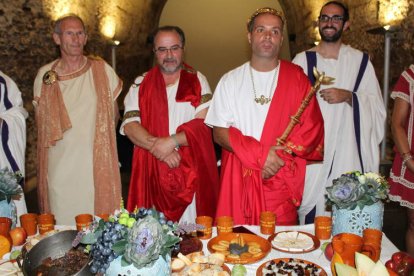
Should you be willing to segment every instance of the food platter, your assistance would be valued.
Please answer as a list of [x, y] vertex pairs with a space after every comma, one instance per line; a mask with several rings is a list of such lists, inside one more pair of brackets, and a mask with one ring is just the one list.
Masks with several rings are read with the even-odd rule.
[[[264, 258], [270, 252], [271, 248], [269, 241], [259, 236], [251, 234], [239, 233], [226, 233], [218, 236], [210, 240], [207, 245], [209, 251], [212, 253], [218, 252], [226, 255], [225, 262], [233, 264], [247, 264], [254, 263]], [[241, 246], [247, 248], [247, 252], [241, 253], [240, 255], [234, 254], [230, 252], [230, 244], [234, 244], [237, 243]]]
[[[185, 276], [192, 275], [196, 272], [198, 273], [210, 275], [215, 275], [225, 270], [231, 276], [231, 271], [229, 267], [224, 263], [224, 256], [220, 254], [213, 254], [208, 256], [204, 255], [204, 253], [200, 251], [201, 252], [194, 252], [189, 254], [184, 257], [183, 255], [172, 258], [171, 266], [172, 272], [171, 276]], [[176, 262], [181, 260], [182, 261], [180, 265]], [[220, 255], [222, 256], [216, 256]]]
[[[316, 264], [312, 262], [304, 260], [291, 258], [277, 258], [279, 259], [275, 259], [267, 261], [260, 265], [256, 271], [256, 276], [262, 276], [266, 274], [264, 273], [271, 273], [272, 269], [269, 269], [269, 264], [273, 264], [271, 266], [272, 268], [277, 267], [277, 270], [274, 270], [275, 272], [285, 267], [285, 264], [287, 264], [291, 267], [285, 268], [285, 271], [289, 271], [288, 270], [292, 271], [293, 270], [292, 266], [296, 268], [297, 269], [301, 267], [308, 270], [313, 269], [316, 273], [311, 275], [314, 275], [327, 276], [326, 272], [323, 268]], [[268, 271], [263, 271], [267, 266]], [[302, 274], [305, 275], [309, 275], [307, 274]], [[274, 264], [270, 263], [273, 262]]]
[[310, 252], [319, 248], [320, 244], [320, 240], [312, 234], [306, 232], [298, 231], [283, 231], [274, 234], [269, 237], [268, 240], [273, 248], [276, 250], [287, 253], [298, 254], [306, 253]]

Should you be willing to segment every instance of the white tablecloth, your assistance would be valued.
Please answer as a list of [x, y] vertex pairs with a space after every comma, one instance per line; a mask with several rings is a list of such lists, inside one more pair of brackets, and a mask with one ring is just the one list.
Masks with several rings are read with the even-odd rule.
[[[332, 275], [330, 267], [330, 262], [326, 258], [320, 248], [308, 253], [302, 254], [294, 254], [281, 252], [276, 250], [272, 248], [269, 254], [265, 258], [261, 260], [256, 263], [244, 265], [249, 273], [246, 275], [252, 276], [256, 275], [256, 269], [263, 263], [268, 261], [272, 259], [281, 258], [295, 258], [310, 261], [322, 267], [326, 271], [328, 275]], [[383, 234], [381, 255], [380, 260], [384, 263], [391, 258], [391, 255], [396, 252], [400, 250]], [[314, 234], [314, 224], [307, 224], [309, 225], [291, 226], [276, 226], [276, 232], [282, 231], [293, 230], [301, 231], [309, 233]], [[264, 235], [260, 233], [260, 228], [257, 226], [244, 226], [248, 229], [262, 237], [266, 239], [270, 236]], [[207, 247], [208, 240], [203, 240], [203, 250], [205, 254], [209, 254]], [[217, 236], [215, 227], [213, 229], [213, 237]], [[229, 267], [232, 268], [232, 264], [228, 264]], [[321, 246], [324, 242], [326, 241], [321, 241]]]

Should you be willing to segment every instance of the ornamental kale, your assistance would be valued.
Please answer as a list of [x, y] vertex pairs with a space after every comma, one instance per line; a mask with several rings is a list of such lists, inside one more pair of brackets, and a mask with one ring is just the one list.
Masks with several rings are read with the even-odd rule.
[[0, 169], [0, 201], [5, 200], [9, 203], [10, 203], [12, 196], [18, 195], [23, 193], [23, 191], [19, 183], [22, 178], [22, 176], [20, 172], [13, 172], [6, 167], [2, 169]]
[[333, 181], [333, 185], [327, 188], [327, 205], [336, 205], [337, 208], [342, 209], [355, 209], [358, 205], [361, 210], [364, 206], [371, 205], [380, 200], [384, 200], [388, 197], [389, 187], [388, 183], [384, 177], [372, 172], [362, 174], [356, 170], [355, 172], [346, 173]]

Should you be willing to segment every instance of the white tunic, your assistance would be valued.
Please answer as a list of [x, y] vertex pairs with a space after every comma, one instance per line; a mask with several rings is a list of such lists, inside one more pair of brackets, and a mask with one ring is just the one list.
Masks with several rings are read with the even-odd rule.
[[[250, 62], [246, 63], [225, 74], [218, 84], [213, 97], [212, 102], [205, 120], [205, 123], [212, 126], [227, 128], [231, 126], [240, 130], [244, 135], [253, 137], [257, 140], [260, 140], [267, 114], [269, 109], [270, 103], [262, 105], [255, 102], [255, 97], [252, 80], [250, 72]], [[252, 69], [254, 85], [256, 92], [256, 97], [263, 95], [266, 97], [272, 97], [276, 87], [274, 83], [274, 79], [278, 79], [279, 72], [276, 68], [268, 72], [260, 72]]]
[[[191, 104], [190, 102], [175, 102], [179, 82], [179, 78], [175, 83], [166, 87], [168, 106], [169, 130], [169, 134], [175, 134], [178, 127], [183, 124], [195, 118], [196, 114], [204, 109], [209, 107], [210, 101], [201, 104], [195, 108]], [[124, 100], [125, 113], [133, 111], [139, 111], [139, 86], [143, 80], [144, 76], [140, 76], [135, 79], [134, 83], [130, 88]], [[195, 194], [193, 200], [181, 217], [180, 221], [194, 222], [197, 215], [196, 216]], [[197, 76], [200, 82], [201, 88], [201, 95], [211, 94], [212, 92], [205, 76], [199, 72], [197, 72]], [[124, 136], [124, 126], [128, 123], [135, 121], [140, 122], [140, 116], [135, 116], [126, 119], [121, 123], [120, 132]]]
[[[302, 204], [299, 210], [300, 223], [304, 223], [305, 216], [316, 206], [316, 215], [325, 215], [325, 187], [332, 185], [332, 180], [339, 177], [343, 173], [355, 170], [361, 170], [355, 135], [353, 119], [353, 109], [348, 103], [330, 104], [323, 100], [318, 92], [317, 97], [324, 120], [325, 134], [324, 159], [323, 164], [313, 164], [307, 166], [304, 194]], [[379, 85], [372, 65], [369, 60], [358, 90], [355, 94], [358, 98], [360, 115], [361, 145], [361, 153], [365, 172], [378, 172], [380, 159], [379, 152], [379, 145], [383, 138], [386, 113]], [[328, 86], [321, 85], [321, 90], [331, 87], [340, 88], [353, 91], [362, 58], [362, 52], [342, 43], [337, 60], [324, 58], [317, 53], [317, 69], [329, 76], [335, 78], [334, 83]], [[305, 52], [301, 52], [294, 58], [293, 62], [301, 66], [307, 75], [307, 62]]]
[[[86, 213], [94, 214], [94, 200], [93, 153], [96, 121], [97, 105], [97, 97], [93, 77], [92, 68], [89, 68], [86, 72], [79, 76], [68, 80], [59, 81], [59, 84], [65, 106], [67, 110], [72, 126], [71, 128], [64, 132], [63, 139], [58, 141], [55, 146], [49, 148], [48, 153], [48, 188], [50, 207], [55, 216], [57, 224], [72, 225], [75, 223], [75, 216], [79, 214]], [[53, 62], [40, 68], [34, 84], [34, 96], [41, 96], [42, 78], [45, 72], [51, 69]], [[108, 77], [110, 90], [113, 94], [119, 84], [119, 79], [111, 67], [105, 63], [105, 69]], [[113, 95], [114, 101], [118, 95]]]
[[[1, 124], [7, 123], [8, 129], [8, 147], [13, 158], [23, 176], [25, 176], [25, 159], [26, 137], [26, 119], [28, 116], [28, 112], [24, 109], [20, 90], [12, 79], [0, 71], [0, 76], [4, 78], [6, 82], [6, 87], [2, 84], [0, 84], [0, 114]], [[17, 208], [17, 213], [18, 217], [22, 214], [27, 213], [27, 209], [25, 201], [24, 194], [17, 200], [14, 200]], [[11, 171], [12, 170], [11, 166], [2, 146], [0, 149], [0, 168], [8, 167]], [[5, 92], [7, 88], [7, 97], [13, 107], [6, 109], [5, 102]], [[1, 133], [2, 137], [6, 133]], [[0, 127], [0, 132], [3, 130]], [[18, 226], [20, 223], [18, 219]]]

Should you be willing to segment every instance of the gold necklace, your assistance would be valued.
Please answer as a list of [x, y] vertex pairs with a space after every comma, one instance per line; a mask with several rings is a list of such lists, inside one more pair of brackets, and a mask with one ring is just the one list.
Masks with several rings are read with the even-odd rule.
[[[255, 86], [253, 78], [252, 67], [253, 66], [249, 65], [251, 81], [252, 82], [254, 97], [254, 101], [257, 103], [262, 105], [270, 103], [272, 99], [269, 95], [269, 97], [265, 97], [263, 94], [258, 97], [257, 98]], [[276, 77], [278, 73], [279, 67], [279, 62], [276, 67], [275, 73], [273, 77], [271, 89], [270, 93], [271, 95], [272, 91], [276, 88]], [[275, 87], [272, 86], [275, 85]]]

